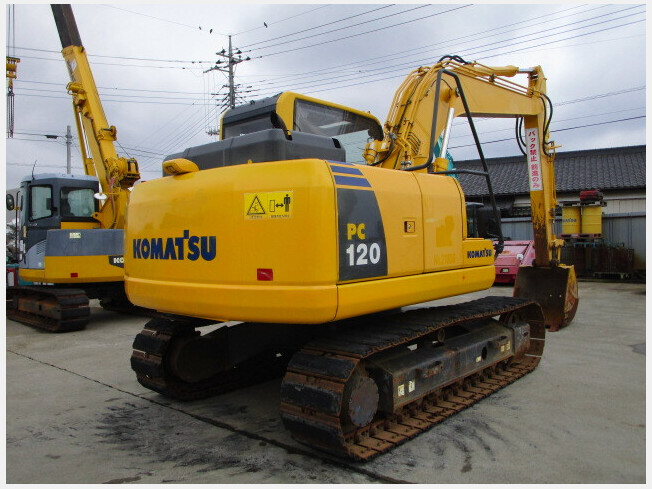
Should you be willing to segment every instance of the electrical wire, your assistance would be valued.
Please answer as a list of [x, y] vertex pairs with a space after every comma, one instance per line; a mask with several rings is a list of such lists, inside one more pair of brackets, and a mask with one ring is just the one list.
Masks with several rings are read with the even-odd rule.
[[[405, 59], [406, 54], [412, 52], [417, 52], [422, 54], [425, 49], [441, 46], [442, 42], [432, 44], [424, 45], [391, 53], [384, 53], [380, 60], [370, 59], [372, 60], [364, 59], [320, 69], [314, 69], [309, 72], [294, 73], [250, 75], [250, 77], [255, 76], [259, 76], [267, 78], [273, 78], [277, 81], [288, 79], [294, 80], [306, 77], [317, 76], [321, 77], [324, 74], [341, 74], [344, 68], [351, 67], [357, 74], [361, 66], [377, 65], [380, 64], [384, 67], [395, 58]], [[484, 36], [491, 32], [509, 27], [531, 22], [539, 25], [542, 19], [582, 7], [583, 6], [576, 6], [570, 8], [548, 14], [538, 15], [529, 19], [464, 36], [456, 38], [449, 39], [448, 42], [457, 45], [459, 41], [477, 36]], [[589, 9], [582, 13], [606, 7], [600, 6]], [[561, 19], [568, 17], [564, 15]], [[506, 31], [501, 34], [503, 34], [511, 31]]]
[[[267, 46], [259, 47], [255, 49], [265, 49], [310, 38], [316, 36], [328, 34], [339, 31], [344, 29], [348, 29], [356, 26], [347, 26], [321, 33], [317, 33], [310, 36], [303, 37], [296, 39], [281, 42], [277, 42], [280, 38], [281, 39], [293, 36], [306, 32], [310, 32], [323, 27], [341, 22], [365, 15], [387, 8], [394, 6], [393, 4], [390, 4], [357, 14], [306, 29], [305, 29], [281, 36], [276, 36], [271, 39], [248, 44], [241, 46], [241, 49], [245, 49], [254, 46], [270, 42], [275, 42], [274, 44]], [[428, 5], [424, 5], [375, 19], [373, 20], [376, 21], [386, 18], [405, 13], [418, 9], [426, 7]]]
[[[553, 130], [554, 133], [560, 132], [598, 126], [609, 124], [634, 120], [643, 119], [647, 116], [638, 116], [636, 117], [628, 118], [616, 120], [602, 122], [566, 128], [558, 129]], [[497, 140], [483, 142], [482, 145], [497, 143], [501, 142], [512, 141], [512, 138], [506, 138]], [[467, 145], [450, 146], [450, 149], [456, 149], [475, 146], [475, 144], [465, 144]]]
[[[377, 82], [384, 81], [395, 78], [404, 78], [405, 72], [403, 68], [398, 67], [389, 70], [385, 69], [370, 70], [370, 72], [364, 80], [349, 84], [341, 85], [337, 84], [355, 79], [360, 80], [362, 73], [358, 73], [356, 76], [344, 77], [338, 77], [332, 82], [328, 79], [324, 79], [323, 83], [303, 85], [299, 84], [292, 87], [292, 91], [302, 91], [311, 90], [315, 93]], [[550, 41], [546, 43], [539, 43], [536, 47], [557, 43], [583, 36], [627, 26], [631, 24], [644, 22], [644, 19], [623, 25], [613, 26], [593, 32]], [[485, 59], [521, 51], [532, 49], [534, 47], [523, 47], [525, 48], [515, 49], [494, 54], [485, 54]], [[279, 88], [269, 88], [267, 94], [268, 96], [278, 92]], [[464, 56], [469, 57], [474, 56], [483, 51], [477, 51], [469, 54], [465, 53]], [[375, 79], [370, 79], [369, 76], [374, 76], [373, 72], [378, 72], [375, 76], [379, 76]], [[393, 72], [401, 72], [401, 75], [389, 76]], [[517, 43], [513, 43], [503, 47], [507, 47]], [[417, 65], [415, 62], [412, 66]]]
[[[142, 13], [129, 10], [111, 5], [104, 4], [103, 6], [119, 10], [137, 15], [139, 15], [153, 19], [174, 24], [190, 28], [194, 30], [198, 30], [198, 26], [194, 26], [175, 21], [170, 20], [157, 17]], [[212, 29], [215, 33], [223, 36], [227, 36], [227, 34], [220, 33]], [[199, 27], [200, 31], [202, 29]]]
[[284, 50], [266, 54], [259, 57], [269, 57], [294, 51], [306, 49], [317, 46], [323, 45], [356, 37], [400, 26], [434, 17], [472, 6], [471, 4], [469, 4], [456, 7], [443, 11], [402, 22], [350, 35], [313, 44], [292, 48], [292, 50]]
[[[200, 64], [212, 64], [212, 61], [190, 60], [179, 60], [155, 58], [144, 58], [112, 55], [90, 54], [86, 53], [88, 58], [98, 58], [115, 59], [135, 61], [146, 61], [166, 63]], [[44, 49], [38, 48], [18, 47], [16, 48], [25, 51], [32, 51], [37, 52], [58, 54], [61, 55], [61, 51]], [[46, 60], [50, 58], [42, 58]]]
[[312, 12], [317, 10], [331, 6], [332, 5], [323, 5], [313, 9], [282, 19], [278, 21], [272, 21], [264, 24], [267, 25], [257, 27], [243, 31], [238, 33], [232, 35], [237, 36], [257, 30], [265, 28], [272, 25], [287, 21], [292, 19]]
[[[127, 88], [109, 87], [97, 86], [98, 89], [107, 90], [137, 92], [160, 93], [166, 93], [179, 94], [181, 93], [189, 95], [203, 95], [205, 92], [193, 92], [173, 90], [159, 90], [149, 89]], [[43, 84], [48, 85], [61, 86], [61, 83], [54, 82], [50, 82], [27, 80], [20, 80], [24, 83]]]

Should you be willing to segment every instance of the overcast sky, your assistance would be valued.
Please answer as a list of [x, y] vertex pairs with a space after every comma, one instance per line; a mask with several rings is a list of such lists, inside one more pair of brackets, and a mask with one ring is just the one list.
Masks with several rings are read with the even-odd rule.
[[[242, 100], [251, 100], [289, 90], [369, 111], [384, 122], [395, 91], [409, 71], [422, 65], [433, 65], [442, 55], [453, 54], [488, 65], [542, 66], [547, 78], [548, 93], [554, 104], [551, 138], [565, 151], [645, 144], [645, 4], [609, 4], [475, 5], [467, 4], [239, 4], [188, 5], [98, 4], [72, 6], [109, 123], [118, 127], [118, 154], [137, 158], [143, 179], [159, 177], [163, 156], [217, 139], [206, 132], [217, 127], [227, 76], [213, 68], [231, 33], [234, 47], [252, 59], [237, 65], [236, 78]], [[15, 137], [6, 139], [6, 187], [12, 188], [36, 166], [36, 172], [66, 172], [65, 126], [71, 125], [75, 141], [72, 153], [73, 173], [83, 173], [71, 102], [64, 88], [69, 80], [50, 6], [16, 4], [13, 24], [5, 21], [7, 53], [21, 58], [15, 83]], [[518, 155], [512, 121], [480, 120], [477, 125], [486, 157]], [[449, 150], [457, 161], [478, 157], [465, 124], [455, 123]], [[47, 139], [44, 135], [59, 135], [58, 139]]]

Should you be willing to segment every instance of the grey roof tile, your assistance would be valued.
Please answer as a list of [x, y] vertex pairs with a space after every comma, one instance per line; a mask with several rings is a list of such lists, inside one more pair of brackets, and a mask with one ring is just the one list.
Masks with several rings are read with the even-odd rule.
[[[614, 148], [565, 152], [558, 152], [555, 158], [555, 177], [558, 192], [570, 192], [591, 189], [609, 190], [640, 189], [645, 187], [646, 145]], [[527, 169], [522, 156], [486, 159], [496, 196], [507, 195], [523, 195], [529, 193]], [[489, 194], [484, 177], [459, 174], [460, 183], [467, 197], [481, 196]], [[455, 161], [456, 168], [477, 170], [482, 168], [480, 160]]]

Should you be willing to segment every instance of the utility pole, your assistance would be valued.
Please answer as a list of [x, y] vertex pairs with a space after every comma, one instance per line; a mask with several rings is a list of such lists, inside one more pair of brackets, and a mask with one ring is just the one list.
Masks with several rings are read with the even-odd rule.
[[[235, 108], [237, 87], [234, 80], [235, 66], [240, 63], [251, 59], [250, 57], [242, 58], [242, 53], [239, 49], [234, 53], [232, 45], [232, 37], [230, 34], [229, 37], [228, 53], [225, 49], [215, 54], [223, 58], [223, 60], [216, 61], [215, 66], [203, 72], [206, 73], [216, 70], [228, 75], [228, 85], [223, 86], [229, 90], [226, 99], [229, 102], [223, 106]], [[219, 65], [226, 63], [225, 67]]]
[[69, 124], [67, 127], [66, 141], [67, 151], [67, 174], [71, 174], [71, 152], [72, 140], [71, 127]]

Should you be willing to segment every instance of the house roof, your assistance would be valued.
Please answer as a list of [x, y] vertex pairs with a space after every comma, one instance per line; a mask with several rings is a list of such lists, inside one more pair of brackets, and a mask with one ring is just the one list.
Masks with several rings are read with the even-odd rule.
[[[555, 176], [557, 192], [571, 192], [591, 189], [608, 190], [640, 189], [645, 187], [646, 145], [564, 152], [557, 153], [555, 159]], [[523, 156], [486, 159], [495, 195], [529, 195], [529, 186], [527, 168]], [[485, 178], [466, 174], [459, 174], [459, 181], [467, 197], [478, 197], [488, 195]], [[483, 170], [480, 160], [455, 161], [455, 167], [461, 169]]]

